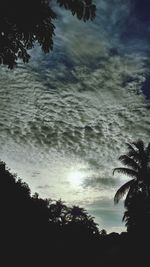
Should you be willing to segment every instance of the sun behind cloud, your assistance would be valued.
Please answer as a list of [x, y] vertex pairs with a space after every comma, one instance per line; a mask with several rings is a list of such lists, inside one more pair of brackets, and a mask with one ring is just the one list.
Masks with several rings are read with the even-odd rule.
[[74, 187], [78, 187], [82, 186], [83, 183], [85, 178], [86, 178], [87, 174], [85, 170], [84, 169], [84, 168], [75, 167], [71, 169], [68, 175], [68, 180], [71, 186]]

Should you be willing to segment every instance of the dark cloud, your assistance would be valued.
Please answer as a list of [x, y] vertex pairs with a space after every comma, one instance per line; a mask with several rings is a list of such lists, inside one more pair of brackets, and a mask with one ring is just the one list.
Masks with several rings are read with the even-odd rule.
[[150, 20], [150, 1], [148, 0], [134, 0], [133, 2], [132, 0], [133, 10], [133, 15], [134, 13], [137, 18], [145, 23], [148, 22], [149, 24]]
[[145, 75], [145, 79], [142, 85], [141, 91], [142, 90], [147, 99], [150, 99], [150, 73]]
[[85, 188], [88, 187], [98, 187], [100, 189], [101, 186], [107, 186], [105, 187], [113, 186], [119, 183], [117, 182], [119, 181], [115, 181], [115, 179], [111, 178], [98, 178], [92, 177], [94, 178], [86, 178], [83, 185]]
[[54, 187], [46, 184], [45, 185], [41, 185], [37, 186], [37, 189], [48, 189]]

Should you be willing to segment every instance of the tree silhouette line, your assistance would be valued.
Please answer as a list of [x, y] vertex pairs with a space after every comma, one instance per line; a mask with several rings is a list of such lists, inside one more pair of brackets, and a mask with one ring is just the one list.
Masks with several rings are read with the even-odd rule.
[[128, 150], [127, 154], [120, 156], [119, 159], [126, 167], [116, 168], [114, 169], [113, 173], [118, 172], [127, 175], [132, 178], [132, 179], [127, 182], [122, 186], [118, 190], [115, 195], [114, 200], [115, 203], [118, 203], [121, 198], [127, 193], [124, 204], [126, 210], [124, 214], [123, 219], [126, 223], [127, 228], [128, 232], [142, 233], [142, 235], [144, 231], [150, 234], [150, 143], [145, 147], [143, 140], [139, 140], [130, 144], [127, 144]]
[[125, 173], [133, 178], [120, 188], [117, 192], [114, 198], [115, 204], [126, 194], [125, 203], [125, 210], [123, 218], [126, 222], [127, 232], [123, 232], [119, 234], [114, 232], [107, 234], [105, 229], [99, 230], [98, 225], [94, 222], [94, 218], [88, 214], [86, 210], [78, 206], [69, 207], [61, 200], [41, 199], [37, 193], [31, 195], [30, 187], [15, 175], [11, 173], [4, 162], [0, 162], [0, 173], [1, 219], [1, 226], [0, 230], [1, 242], [1, 261], [5, 263], [5, 266], [9, 266], [11, 261], [11, 266], [69, 266], [109, 266], [113, 264], [116, 266], [125, 266], [130, 263], [134, 266], [140, 263], [143, 267], [149, 261], [148, 254], [149, 246], [146, 246], [150, 236], [150, 196], [149, 191], [150, 157], [150, 143], [146, 148], [141, 140], [128, 145], [128, 153], [119, 157], [120, 161], [129, 168], [116, 168], [113, 172]]
[[[32, 49], [37, 42], [40, 45], [42, 50], [46, 53], [53, 49], [53, 42], [54, 32], [55, 28], [54, 21], [57, 17], [56, 11], [54, 11], [54, 3], [48, 0], [27, 0], [23, 1], [17, 0], [1, 0], [0, 3], [0, 64], [8, 66], [11, 70], [17, 63], [18, 58], [25, 63], [29, 62], [30, 56], [28, 50]], [[77, 18], [86, 22], [88, 19], [92, 20], [95, 18], [96, 6], [94, 5], [92, 0], [56, 0], [56, 4], [61, 7], [71, 11], [72, 15], [76, 16]]]

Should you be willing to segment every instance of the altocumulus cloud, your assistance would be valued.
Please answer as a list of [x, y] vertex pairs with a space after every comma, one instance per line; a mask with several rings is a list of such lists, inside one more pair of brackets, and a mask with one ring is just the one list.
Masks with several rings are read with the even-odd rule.
[[[113, 194], [122, 181], [123, 177], [112, 178], [112, 169], [118, 165], [117, 159], [120, 154], [124, 152], [126, 142], [142, 138], [145, 142], [149, 141], [150, 128], [149, 123], [149, 100], [144, 97], [142, 89], [147, 77], [149, 59], [147, 55], [148, 51], [148, 21], [144, 22], [135, 13], [130, 1], [117, 1], [101, 1], [98, 5], [98, 14], [95, 22], [86, 24], [79, 22], [68, 14], [64, 19], [63, 15], [65, 11], [60, 13], [61, 22], [58, 26], [54, 50], [52, 54], [45, 56], [40, 52], [38, 47], [32, 51], [33, 60], [27, 67], [20, 64], [17, 69], [12, 72], [1, 68], [0, 87], [1, 100], [0, 113], [0, 129], [1, 159], [6, 161], [11, 169], [16, 172], [28, 182], [34, 191], [38, 191], [41, 195], [53, 198], [61, 198], [71, 203], [82, 204], [94, 215], [101, 226], [105, 226], [109, 229], [116, 226], [120, 227], [121, 205], [117, 208], [113, 206]], [[84, 171], [85, 175], [80, 186], [74, 187], [69, 179], [69, 172], [72, 167]], [[138, 35], [135, 26], [135, 20], [145, 31], [145, 36]], [[131, 35], [127, 30], [127, 22], [134, 26], [135, 34]]]

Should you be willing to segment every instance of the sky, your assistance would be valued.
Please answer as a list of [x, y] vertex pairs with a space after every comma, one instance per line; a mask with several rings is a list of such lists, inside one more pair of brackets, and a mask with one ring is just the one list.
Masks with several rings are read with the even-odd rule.
[[0, 144], [1, 148], [0, 157], [7, 165], [13, 173], [17, 173], [31, 188], [33, 192], [38, 192], [40, 196], [55, 199], [61, 199], [70, 205], [79, 205], [87, 209], [89, 213], [95, 217], [95, 221], [99, 224], [99, 228], [118, 232], [126, 230], [122, 222], [123, 210], [123, 201], [116, 206], [112, 203], [114, 195], [119, 186], [125, 182], [127, 178], [120, 175], [112, 175], [112, 169], [120, 165], [117, 157], [126, 151], [125, 143], [141, 139], [146, 143], [149, 142], [150, 126], [149, 127], [150, 92], [149, 88], [150, 76], [149, 66], [150, 62], [150, 47], [149, 43], [150, 21], [147, 11], [149, 7], [148, 1], [144, 0], [145, 5], [141, 5], [140, 1], [120, 0], [102, 0], [97, 2], [97, 15], [94, 22], [80, 22], [68, 12], [55, 7], [58, 14], [54, 42], [54, 51], [45, 56], [37, 45], [31, 52], [32, 59], [29, 64], [25, 65], [20, 62], [15, 70], [9, 70], [1, 67], [0, 86]]

